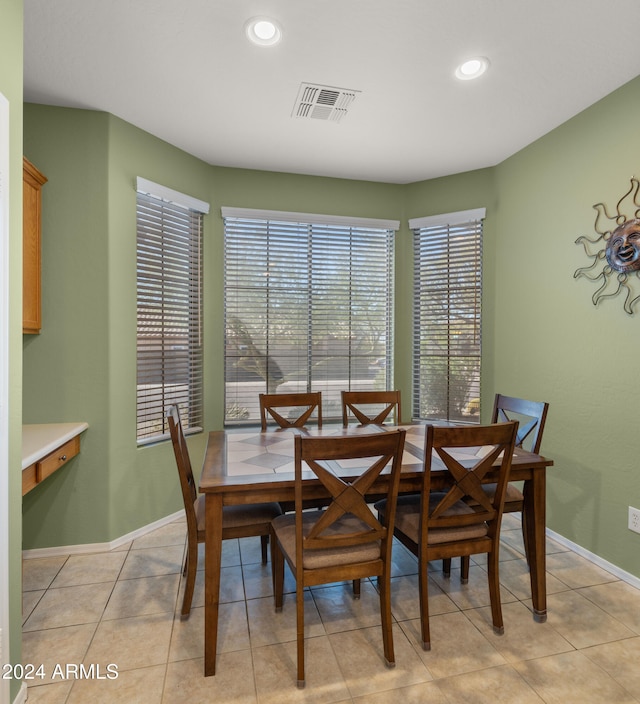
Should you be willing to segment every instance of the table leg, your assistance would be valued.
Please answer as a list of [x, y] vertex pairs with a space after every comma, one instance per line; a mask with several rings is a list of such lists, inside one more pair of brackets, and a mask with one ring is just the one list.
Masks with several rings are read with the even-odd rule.
[[204, 652], [204, 676], [215, 675], [217, 648], [217, 640], [222, 542], [222, 497], [216, 494], [206, 494], [205, 503], [205, 573]]
[[534, 619], [539, 622], [544, 622], [547, 618], [546, 587], [546, 477], [544, 471], [534, 471], [531, 479], [526, 481], [524, 487], [524, 509], [526, 513], [525, 528], [527, 532], [527, 541], [529, 549], [529, 563], [532, 599]]

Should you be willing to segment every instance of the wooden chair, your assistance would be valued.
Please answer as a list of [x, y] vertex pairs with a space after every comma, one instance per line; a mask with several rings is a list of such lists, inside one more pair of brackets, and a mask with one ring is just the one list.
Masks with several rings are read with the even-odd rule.
[[[390, 597], [391, 553], [394, 517], [405, 436], [404, 429], [373, 434], [329, 437], [296, 436], [295, 441], [295, 513], [276, 518], [272, 523], [271, 546], [276, 610], [281, 610], [283, 601], [284, 561], [288, 563], [296, 579], [297, 647], [297, 682], [299, 687], [304, 687], [304, 588], [313, 585], [379, 576], [380, 605], [385, 659], [389, 667], [395, 664]], [[327, 508], [321, 511], [304, 511], [302, 470], [312, 470], [332, 497]], [[365, 501], [366, 493], [383, 470], [391, 464], [387, 500], [388, 509], [382, 522], [377, 519]], [[366, 469], [352, 479], [342, 479], [336, 472], [341, 460], [365, 459]]]
[[[310, 392], [308, 393], [266, 394], [259, 394], [261, 425], [262, 432], [267, 429], [267, 413], [275, 420], [281, 428], [304, 427], [317, 408], [317, 426], [322, 428], [322, 399], [321, 392]], [[274, 409], [287, 408], [297, 410], [304, 409], [292, 421]]]
[[[428, 561], [480, 553], [488, 553], [488, 579], [494, 632], [504, 633], [500, 596], [499, 573], [499, 549], [500, 527], [518, 423], [514, 421], [487, 426], [426, 427], [424, 470], [421, 495], [400, 496], [397, 505], [394, 535], [419, 558], [419, 591], [422, 645], [425, 650], [430, 650], [428, 595]], [[501, 454], [499, 477], [492, 499], [483, 491], [480, 482]], [[447, 490], [430, 492], [431, 469], [448, 469], [451, 485]], [[381, 516], [388, 510], [387, 504], [383, 500], [375, 505]], [[465, 500], [470, 497], [476, 499], [477, 507], [471, 507]]]
[[[317, 427], [322, 428], [322, 397], [321, 392], [310, 392], [308, 393], [271, 394], [259, 394], [261, 425], [261, 432], [267, 431], [267, 422], [268, 416], [272, 417], [280, 428], [305, 427], [313, 413], [317, 408]], [[285, 417], [274, 409], [290, 408], [299, 413], [293, 420]], [[326, 505], [326, 501], [319, 499], [314, 499], [305, 503], [305, 508], [321, 507]], [[280, 505], [283, 512], [294, 511], [294, 502], [281, 502]]]
[[[524, 447], [535, 454], [539, 454], [549, 404], [545, 402], [538, 402], [496, 394], [492, 416], [492, 423], [502, 422], [512, 420], [519, 420], [519, 426], [516, 441], [516, 447]], [[507, 487], [504, 509], [504, 513], [520, 512], [522, 516], [522, 531], [526, 557], [529, 562], [529, 544], [533, 539], [529, 534], [524, 507], [524, 495], [515, 484], [509, 483]], [[469, 573], [470, 559], [467, 555], [461, 558], [461, 583], [467, 583]], [[495, 484], [484, 484], [483, 489], [490, 497], [495, 491]], [[443, 564], [443, 571], [446, 576], [450, 576], [451, 560], [446, 560]]]
[[401, 403], [400, 390], [392, 391], [342, 391], [342, 408], [343, 426], [347, 428], [350, 414], [362, 425], [373, 424], [382, 424], [393, 411], [395, 424], [400, 424]]
[[[186, 582], [181, 615], [183, 619], [189, 617], [195, 582], [198, 558], [198, 544], [204, 542], [205, 530], [205, 499], [203, 495], [198, 496], [185, 437], [182, 428], [178, 407], [174, 405], [168, 409], [167, 418], [180, 480], [187, 522], [187, 553], [183, 570]], [[223, 511], [223, 539], [229, 539], [260, 535], [262, 543], [262, 562], [266, 565], [268, 541], [271, 521], [282, 513], [279, 504], [275, 503], [251, 504], [244, 506], [224, 506]]]
[[[395, 424], [400, 424], [400, 415], [401, 401], [399, 389], [391, 391], [341, 391], [341, 398], [343, 427], [348, 427], [350, 417], [354, 417], [361, 425], [382, 424], [393, 411]], [[353, 591], [355, 599], [360, 597], [360, 580], [353, 580]]]

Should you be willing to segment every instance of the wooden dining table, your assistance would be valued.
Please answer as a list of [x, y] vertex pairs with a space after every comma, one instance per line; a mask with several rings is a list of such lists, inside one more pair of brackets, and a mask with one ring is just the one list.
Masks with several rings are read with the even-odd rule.
[[[380, 426], [350, 426], [326, 425], [321, 429], [280, 429], [264, 432], [254, 429], [237, 429], [210, 432], [198, 490], [205, 495], [205, 561], [204, 676], [214, 675], [216, 666], [218, 621], [222, 544], [222, 506], [247, 504], [270, 501], [294, 502], [294, 434], [301, 433], [325, 436], [380, 432], [386, 429]], [[546, 572], [545, 549], [546, 469], [554, 463], [550, 459], [516, 448], [512, 462], [511, 481], [523, 480], [524, 505], [529, 533], [529, 560], [533, 615], [540, 622], [546, 620]], [[400, 492], [420, 492], [423, 465], [425, 424], [402, 426], [407, 431], [400, 482]], [[318, 480], [310, 471], [304, 490], [305, 498], [312, 499], [326, 496]], [[431, 489], [441, 488], [446, 484], [447, 474], [443, 467], [442, 471], [432, 469]], [[371, 488], [372, 496], [385, 494], [387, 477], [383, 474]], [[357, 473], [355, 469], [344, 472], [343, 479]], [[490, 472], [485, 478], [488, 483], [496, 480]]]

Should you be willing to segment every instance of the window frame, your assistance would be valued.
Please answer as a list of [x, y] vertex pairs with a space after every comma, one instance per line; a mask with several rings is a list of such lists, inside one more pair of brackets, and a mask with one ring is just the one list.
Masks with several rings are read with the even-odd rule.
[[168, 405], [179, 404], [185, 433], [201, 432], [203, 425], [203, 380], [204, 374], [202, 297], [203, 293], [203, 218], [209, 211], [209, 204], [187, 195], [139, 177], [136, 183], [136, 438], [138, 447], [158, 442], [169, 438], [166, 416]]
[[[399, 227], [399, 221], [239, 208], [222, 207], [225, 243], [224, 320], [224, 422], [229, 425], [258, 422], [258, 391], [273, 393], [280, 384], [287, 383], [287, 391], [323, 391], [323, 417], [339, 419], [341, 411], [336, 403], [339, 393], [333, 383], [344, 379], [331, 377], [333, 365], [321, 380], [314, 364], [323, 357], [316, 354], [313, 343], [322, 332], [330, 307], [325, 292], [331, 289], [331, 258], [339, 262], [343, 270], [349, 257], [349, 286], [354, 286], [344, 320], [357, 321], [355, 299], [368, 285], [353, 283], [357, 265], [352, 262], [365, 260], [368, 250], [377, 252], [376, 263], [384, 258], [385, 274], [384, 313], [376, 298], [376, 314], [385, 318], [384, 359], [379, 374], [384, 374], [385, 389], [393, 383], [393, 337], [395, 254], [395, 232]], [[292, 363], [297, 381], [292, 380], [291, 369], [280, 369], [282, 351], [273, 352], [273, 344], [278, 342], [274, 322], [268, 320], [270, 314], [269, 294], [283, 288], [299, 294], [291, 296], [291, 319], [296, 314], [295, 329], [301, 337], [296, 337], [297, 361], [284, 360], [284, 364]], [[261, 364], [244, 394], [240, 386], [242, 376], [232, 379], [234, 354], [229, 350], [235, 335], [232, 328], [235, 310], [245, 311], [245, 301], [250, 301], [256, 299], [256, 307], [241, 322], [240, 332]], [[251, 259], [257, 268], [272, 271], [268, 254], [270, 246], [282, 259], [290, 251], [291, 270], [284, 278], [282, 265], [277, 272], [281, 276], [252, 283], [249, 275], [239, 271], [242, 248], [253, 253]], [[350, 347], [348, 353], [336, 355], [326, 351], [326, 359], [337, 365], [346, 364], [348, 371], [345, 383], [352, 388], [358, 356]], [[267, 381], [274, 361], [279, 376], [272, 385]], [[325, 293], [324, 308], [320, 302], [322, 286]], [[258, 298], [261, 285], [265, 292], [263, 298]], [[330, 240], [336, 236], [335, 252]], [[280, 311], [288, 310], [285, 304], [280, 303]], [[273, 238], [274, 245], [269, 244], [269, 237]], [[240, 240], [235, 249], [234, 239]], [[307, 333], [306, 343], [301, 339]], [[233, 387], [235, 395], [228, 393]], [[354, 338], [349, 336], [349, 346]]]
[[[479, 423], [480, 417], [482, 350], [482, 253], [484, 208], [412, 219], [408, 223], [413, 233], [414, 274], [413, 312], [413, 418], [417, 420]], [[445, 379], [429, 386], [437, 391], [429, 398], [427, 377], [439, 377], [438, 367], [445, 363]], [[462, 367], [470, 360], [478, 360], [469, 380], [469, 370], [455, 372], [456, 362]], [[454, 237], [465, 245], [454, 250], [451, 246]], [[452, 301], [457, 306], [458, 314], [452, 312]], [[471, 330], [473, 342], [467, 342]], [[430, 364], [433, 372], [427, 371]], [[452, 280], [457, 277], [458, 285]]]

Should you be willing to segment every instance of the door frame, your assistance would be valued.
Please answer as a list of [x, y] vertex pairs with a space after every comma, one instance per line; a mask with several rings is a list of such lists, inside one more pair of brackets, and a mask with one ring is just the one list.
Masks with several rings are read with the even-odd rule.
[[[9, 103], [5, 96], [0, 92], [0, 664], [9, 662], [9, 543], [9, 448], [9, 329], [9, 217]], [[9, 681], [0, 678], [0, 701], [9, 701]]]

